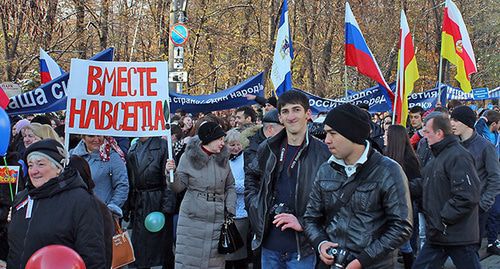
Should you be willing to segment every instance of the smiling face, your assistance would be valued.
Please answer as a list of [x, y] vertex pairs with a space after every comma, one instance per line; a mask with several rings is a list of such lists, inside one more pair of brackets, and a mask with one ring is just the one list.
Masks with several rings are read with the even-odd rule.
[[32, 130], [28, 128], [24, 128], [22, 131], [23, 138], [23, 142], [26, 149], [27, 148], [32, 144], [36, 142], [41, 141], [42, 139], [34, 134]]
[[228, 141], [227, 143], [229, 150], [231, 154], [235, 155], [239, 154], [242, 150], [242, 146], [240, 142], [241, 141], [234, 140], [232, 141]]
[[191, 118], [192, 117], [184, 117], [183, 122], [185, 131], [186, 130], [190, 130], [193, 126], [193, 122]]
[[304, 132], [307, 128], [307, 123], [311, 116], [311, 112], [308, 108], [307, 112], [300, 104], [287, 104], [282, 107], [281, 108], [279, 116], [280, 121], [284, 126], [287, 131], [292, 134], [298, 134]]
[[47, 182], [51, 179], [56, 177], [60, 174], [61, 170], [58, 168], [48, 159], [45, 157], [35, 156], [28, 159], [28, 173], [31, 181], [34, 187], [37, 188], [41, 186]]
[[93, 152], [99, 150], [100, 146], [104, 143], [104, 138], [103, 136], [91, 135], [84, 135], [83, 138], [82, 138], [87, 148], [88, 152]]

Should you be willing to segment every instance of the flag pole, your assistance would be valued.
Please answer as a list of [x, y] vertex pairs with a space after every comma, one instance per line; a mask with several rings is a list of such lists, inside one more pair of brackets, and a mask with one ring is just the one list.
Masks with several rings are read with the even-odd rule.
[[[442, 56], [442, 52], [440, 52], [439, 70], [438, 79], [438, 103], [442, 102], [441, 101], [442, 87], [441, 88], [442, 74], [442, 64], [443, 60]], [[441, 105], [443, 105], [442, 103]]]
[[396, 80], [396, 90], [393, 107], [392, 124], [394, 125], [396, 121], [396, 118], [397, 102], [399, 94], [399, 88], [400, 82], [399, 84], [400, 76], [399, 64], [398, 64]]
[[344, 79], [345, 95], [346, 99], [348, 96], [348, 90], [347, 86], [348, 88], [347, 83], [348, 83], [347, 80], [348, 80], [347, 73], [348, 72], [347, 65], [345, 65]]

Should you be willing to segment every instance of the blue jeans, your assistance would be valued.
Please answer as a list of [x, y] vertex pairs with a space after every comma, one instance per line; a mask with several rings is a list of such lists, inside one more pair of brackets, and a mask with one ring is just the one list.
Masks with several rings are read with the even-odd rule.
[[297, 252], [280, 252], [262, 248], [262, 254], [261, 258], [262, 264], [262, 269], [310, 269], [315, 267], [316, 260], [316, 256], [313, 254], [305, 257], [301, 257], [300, 261], [297, 260]]
[[498, 233], [500, 229], [500, 194], [496, 196], [495, 202], [488, 212], [489, 214], [486, 227], [487, 232], [488, 244], [493, 244], [497, 239]]
[[441, 268], [446, 261], [447, 258], [450, 257], [457, 269], [480, 269], [481, 267], [478, 253], [477, 252], [477, 244], [457, 246], [444, 246], [432, 245], [427, 242], [423, 247], [412, 267], [415, 269], [428, 269]]

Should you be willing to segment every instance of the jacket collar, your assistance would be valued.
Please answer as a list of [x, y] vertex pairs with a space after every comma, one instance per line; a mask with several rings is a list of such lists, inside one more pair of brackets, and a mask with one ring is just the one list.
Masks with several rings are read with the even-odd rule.
[[[273, 151], [278, 152], [284, 141], [286, 140], [287, 136], [286, 130], [284, 127], [279, 133], [272, 137], [268, 139], [268, 143], [270, 147]], [[312, 138], [310, 137], [308, 129], [306, 130], [305, 139], [303, 144], [303, 148], [307, 148]]]
[[434, 156], [436, 156], [440, 154], [444, 149], [454, 144], [458, 144], [458, 139], [456, 136], [452, 135], [446, 135], [444, 139], [430, 146], [432, 152]]
[[474, 131], [471, 137], [466, 140], [462, 141], [461, 144], [466, 147], [467, 147], [476, 140], [477, 136], [477, 132]]
[[198, 136], [193, 136], [187, 144], [186, 149], [184, 153], [189, 160], [191, 161], [194, 168], [200, 169], [206, 166], [210, 158], [215, 158], [217, 165], [221, 167], [225, 167], [228, 165], [228, 161], [230, 153], [227, 147], [228, 146], [224, 146], [221, 152], [213, 155], [209, 156], [202, 150], [201, 146], [201, 142]]
[[343, 167], [347, 175], [350, 176], [356, 172], [358, 167], [362, 165], [368, 160], [370, 152], [371, 152], [372, 148], [371, 149], [370, 144], [367, 140], [366, 143], [365, 149], [360, 157], [354, 164], [350, 165], [346, 164], [344, 160], [343, 159], [339, 159], [332, 155], [328, 160], [328, 164], [333, 162]]

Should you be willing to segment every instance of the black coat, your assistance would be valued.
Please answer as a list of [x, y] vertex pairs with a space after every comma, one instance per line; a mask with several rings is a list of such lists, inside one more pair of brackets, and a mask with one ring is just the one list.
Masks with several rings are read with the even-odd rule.
[[450, 245], [448, 246], [474, 244], [479, 242], [478, 203], [479, 205], [481, 184], [477, 175], [472, 156], [465, 148], [461, 146], [455, 136], [447, 136], [441, 141], [432, 145], [431, 148], [434, 158], [429, 161], [422, 171], [423, 179], [417, 182], [416, 194], [422, 194], [422, 207], [426, 220], [426, 234], [427, 242], [438, 245]]
[[495, 147], [487, 140], [474, 132], [471, 138], [461, 142], [461, 143], [473, 156], [477, 173], [482, 185], [481, 192], [480, 207], [485, 213], [494, 204], [495, 198], [500, 192], [500, 165]]
[[[347, 177], [343, 167], [335, 163], [325, 162], [319, 169], [310, 195], [310, 199], [304, 216], [305, 226], [305, 233], [316, 249], [322, 241], [330, 241], [338, 244], [343, 248], [348, 249], [353, 252], [364, 268], [384, 268], [385, 264], [393, 258], [394, 252], [401, 244], [410, 238], [412, 230], [412, 213], [407, 180], [401, 167], [395, 162], [372, 149], [367, 161], [362, 165], [354, 175]], [[336, 215], [332, 208], [339, 198], [341, 187], [354, 180], [362, 180], [359, 184], [346, 205], [340, 208]], [[355, 177], [362, 171], [369, 171], [363, 178]]]
[[[279, 133], [260, 144], [257, 154], [256, 160], [245, 172], [245, 204], [252, 229], [255, 235], [252, 245], [253, 250], [257, 248], [262, 244], [264, 237], [269, 225], [269, 212], [271, 207], [273, 192], [273, 186], [280, 172], [278, 162], [279, 151], [286, 137], [286, 130], [284, 129]], [[320, 165], [327, 160], [330, 155], [328, 149], [324, 143], [310, 135], [306, 133], [306, 141], [298, 154], [297, 171], [297, 183], [296, 190], [301, 190], [296, 192], [295, 199], [295, 215], [302, 226], [304, 226], [303, 217], [316, 173]], [[300, 255], [304, 257], [313, 253], [314, 251], [303, 233], [296, 233], [297, 249]]]
[[[170, 220], [175, 208], [175, 194], [167, 188], [165, 172], [165, 165], [168, 158], [167, 146], [167, 142], [159, 137], [152, 137], [143, 142], [139, 141], [131, 147], [127, 156], [127, 166], [130, 189], [129, 193], [128, 204], [131, 217], [133, 230], [131, 239], [133, 244], [136, 258], [135, 265], [140, 268], [146, 267], [159, 266], [163, 265], [166, 259], [170, 259], [173, 266], [173, 255], [172, 248], [173, 234]], [[154, 233], [150, 232], [145, 228], [144, 223], [146, 217], [149, 213], [159, 211], [164, 213], [166, 217], [166, 223], [164, 227], [161, 231]]]
[[[52, 179], [40, 187], [35, 188], [31, 185], [16, 196], [12, 211], [12, 220], [9, 226], [9, 252], [7, 263], [9, 269], [22, 269], [34, 252], [46, 246], [55, 244], [67, 246], [75, 250], [83, 259], [88, 269], [102, 269], [106, 266], [103, 218], [95, 197], [87, 191], [87, 187], [74, 168], [66, 168], [61, 175]], [[28, 207], [29, 209], [28, 194], [33, 199], [30, 219], [26, 218]]]

